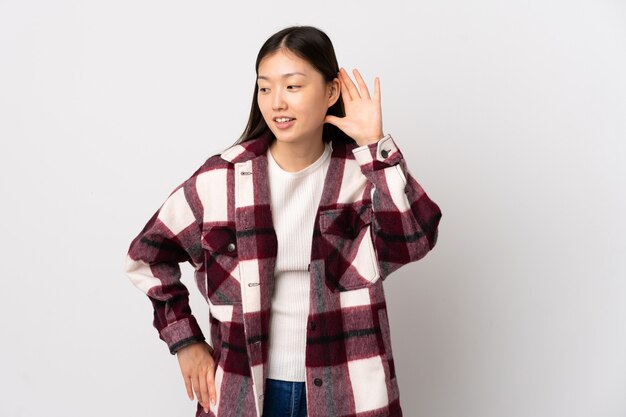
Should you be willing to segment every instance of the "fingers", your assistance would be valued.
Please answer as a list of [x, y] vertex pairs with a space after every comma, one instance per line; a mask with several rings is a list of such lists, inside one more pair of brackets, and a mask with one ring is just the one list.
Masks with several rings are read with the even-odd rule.
[[357, 69], [353, 69], [353, 73], [354, 73], [358, 83], [362, 98], [365, 98], [370, 99], [370, 95], [367, 86], [364, 81], [359, 72]]
[[206, 372], [200, 372], [197, 374], [185, 378], [185, 384], [188, 396], [191, 401], [194, 398], [193, 394], [195, 393], [197, 400], [203, 407], [208, 414], [210, 406], [208, 402], [212, 400], [213, 404], [215, 404], [216, 398], [216, 391], [214, 383], [213, 371], [213, 367], [210, 367]]
[[200, 387], [200, 383], [199, 381], [200, 379], [198, 374], [196, 374], [192, 376], [192, 382], [195, 394], [198, 401], [202, 404], [203, 404], [204, 398], [202, 397], [202, 393]]
[[206, 377], [207, 387], [208, 385], [209, 399], [210, 397], [212, 403], [215, 404], [217, 397], [216, 389], [215, 385], [214, 376], [214, 371], [215, 367], [211, 366], [208, 371]]
[[188, 396], [193, 401], [194, 392], [197, 400], [203, 407], [208, 414], [211, 399], [216, 400], [216, 390], [214, 386], [214, 364], [211, 351], [203, 348], [199, 343], [195, 348], [183, 348], [188, 350], [182, 351], [177, 355], [185, 384]]
[[345, 70], [346, 69], [341, 68], [340, 71], [341, 79], [346, 88], [349, 93], [350, 99], [353, 100], [360, 98], [360, 95], [354, 84], [350, 78]]
[[374, 94], [373, 99], [378, 102], [380, 101], [380, 81], [379, 77], [376, 77], [374, 83]]
[[345, 70], [342, 68], [339, 73], [339, 77], [341, 89], [341, 94], [344, 102], [347, 102], [352, 101], [352, 97], [349, 90], [348, 89], [345, 80], [346, 75], [345, 74]]
[[336, 126], [340, 128], [341, 128], [342, 118], [337, 117], [333, 115], [327, 115], [325, 118], [325, 123], [328, 123]]
[[207, 374], [205, 370], [201, 370], [199, 377], [200, 390], [202, 395], [202, 399], [201, 403], [205, 409], [205, 412], [208, 412], [209, 406], [209, 395], [207, 383]]
[[[368, 87], [357, 68], [353, 69], [359, 88], [358, 90], [352, 80], [347, 73], [344, 68], [340, 68], [340, 74], [341, 92], [344, 99], [349, 101], [361, 98], [371, 99]], [[380, 100], [380, 82], [378, 77], [375, 78], [374, 99], [376, 100]]]
[[183, 374], [185, 383], [187, 393], [190, 400], [193, 400], [193, 394], [192, 390], [191, 379], [188, 377], [184, 375]]

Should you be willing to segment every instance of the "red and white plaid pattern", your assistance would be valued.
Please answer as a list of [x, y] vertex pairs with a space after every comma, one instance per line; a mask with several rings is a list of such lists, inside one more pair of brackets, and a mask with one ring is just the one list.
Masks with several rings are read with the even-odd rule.
[[[332, 143], [332, 154], [313, 231], [294, 230], [294, 233], [313, 233], [310, 269], [310, 305], [307, 330], [306, 365], [306, 388], [308, 415], [314, 417], [402, 417], [383, 284], [385, 278], [401, 266], [424, 257], [435, 246], [441, 212], [409, 172], [402, 154], [391, 136], [387, 135], [378, 142], [358, 147], [354, 144]], [[196, 284], [208, 303], [210, 331], [214, 350], [217, 403], [210, 406], [210, 417], [261, 417], [267, 368], [269, 324], [277, 241], [271, 217], [266, 153], [270, 138], [267, 134], [231, 147], [219, 155], [213, 155], [189, 178], [175, 189], [132, 242], [128, 252], [126, 271], [132, 282], [148, 296], [154, 307], [154, 326], [173, 354], [182, 346], [205, 339], [189, 307], [187, 288], [182, 284], [179, 263], [190, 262], [195, 268]], [[198, 402], [196, 417], [207, 416]]]

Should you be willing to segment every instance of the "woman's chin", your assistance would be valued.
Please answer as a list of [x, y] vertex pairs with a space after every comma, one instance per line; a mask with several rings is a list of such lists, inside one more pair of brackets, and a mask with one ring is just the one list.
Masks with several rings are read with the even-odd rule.
[[284, 132], [285, 131], [280, 131], [276, 132], [275, 130], [274, 135], [277, 140], [285, 142], [293, 142], [297, 140], [297, 136], [293, 134]]

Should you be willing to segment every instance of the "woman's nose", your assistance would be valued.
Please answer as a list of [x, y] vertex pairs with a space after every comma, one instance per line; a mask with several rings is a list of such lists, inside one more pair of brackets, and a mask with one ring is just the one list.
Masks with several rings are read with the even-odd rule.
[[284, 109], [285, 105], [285, 102], [283, 97], [282, 92], [278, 91], [279, 92], [274, 93], [272, 100], [272, 105], [274, 110]]

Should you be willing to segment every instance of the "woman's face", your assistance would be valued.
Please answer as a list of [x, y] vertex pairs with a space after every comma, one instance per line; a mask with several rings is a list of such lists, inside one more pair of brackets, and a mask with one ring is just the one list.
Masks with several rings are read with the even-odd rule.
[[[332, 83], [327, 84], [322, 75], [306, 61], [287, 50], [281, 49], [276, 52], [263, 58], [259, 65], [257, 83], [257, 99], [260, 110], [267, 124], [278, 140], [289, 142], [299, 142], [320, 140], [322, 136], [324, 121], [327, 109], [335, 103], [339, 96], [340, 90], [339, 79], [335, 78]], [[279, 122], [275, 119], [282, 116], [294, 119], [287, 122]]]

